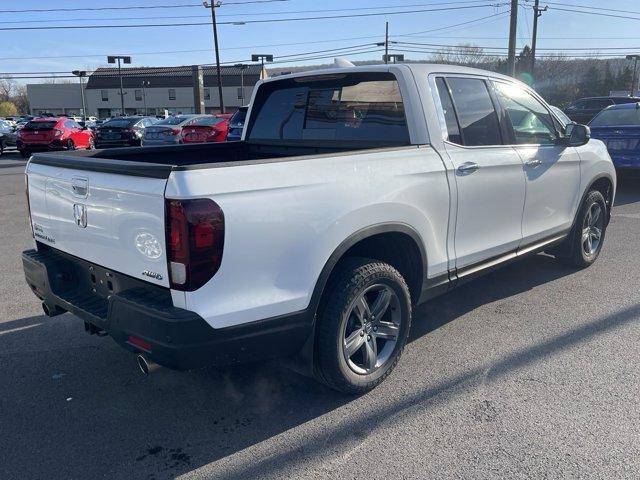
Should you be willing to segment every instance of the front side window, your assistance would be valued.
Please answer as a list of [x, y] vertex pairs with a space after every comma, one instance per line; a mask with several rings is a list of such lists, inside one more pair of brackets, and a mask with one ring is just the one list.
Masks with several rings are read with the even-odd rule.
[[469, 146], [485, 146], [502, 144], [498, 118], [486, 84], [484, 80], [471, 78], [450, 77], [446, 79], [450, 90], [461, 131], [463, 145]]
[[552, 116], [545, 106], [525, 89], [515, 84], [498, 82], [494, 82], [495, 91], [499, 101], [506, 113], [506, 119], [510, 124], [513, 131], [515, 144], [533, 144], [554, 145], [558, 136]]
[[107, 101], [109, 100], [108, 95], [108, 90], [101, 90], [101, 100], [103, 101]]
[[368, 142], [384, 143], [394, 145], [409, 143], [409, 136], [403, 104], [398, 84], [393, 75], [388, 73], [355, 73], [335, 75], [323, 75], [276, 81], [261, 87], [255, 103], [258, 108], [248, 134], [249, 140], [290, 140]]
[[169, 89], [168, 92], [169, 96], [169, 100], [175, 100], [176, 98], [176, 93], [175, 89]]

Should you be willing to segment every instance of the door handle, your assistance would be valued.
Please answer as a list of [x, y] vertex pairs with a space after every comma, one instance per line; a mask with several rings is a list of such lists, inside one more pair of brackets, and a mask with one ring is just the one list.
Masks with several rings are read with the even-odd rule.
[[542, 161], [538, 159], [532, 159], [525, 162], [525, 166], [534, 168], [540, 166], [542, 163]]
[[474, 162], [465, 162], [457, 168], [458, 173], [464, 175], [469, 174], [474, 172], [480, 168], [478, 164]]

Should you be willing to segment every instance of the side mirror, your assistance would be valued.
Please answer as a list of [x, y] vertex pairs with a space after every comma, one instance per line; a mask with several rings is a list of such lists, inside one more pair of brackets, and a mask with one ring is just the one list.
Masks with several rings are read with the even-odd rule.
[[575, 123], [567, 124], [565, 137], [563, 138], [565, 146], [572, 146], [576, 147], [581, 146], [587, 144], [590, 138], [590, 128], [585, 125]]

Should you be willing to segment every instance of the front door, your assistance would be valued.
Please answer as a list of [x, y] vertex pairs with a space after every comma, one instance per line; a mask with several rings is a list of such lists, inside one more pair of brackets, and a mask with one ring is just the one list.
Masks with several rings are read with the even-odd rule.
[[503, 136], [494, 104], [489, 91], [489, 85], [485, 79], [456, 76], [436, 77], [436, 84], [447, 129], [445, 148], [453, 169], [457, 192], [457, 211], [454, 240], [456, 265], [459, 274], [463, 274], [466, 267], [471, 267], [516, 250], [522, 239], [521, 223], [525, 199], [525, 184], [522, 161], [513, 148], [503, 144]]
[[511, 143], [522, 159], [526, 184], [526, 199], [522, 223], [523, 245], [528, 245], [567, 232], [572, 225], [580, 195], [580, 158], [575, 148], [559, 144], [559, 128], [563, 128], [553, 117], [546, 105], [527, 89], [514, 83], [497, 81], [494, 84], [497, 98], [505, 112], [505, 120], [511, 130]]

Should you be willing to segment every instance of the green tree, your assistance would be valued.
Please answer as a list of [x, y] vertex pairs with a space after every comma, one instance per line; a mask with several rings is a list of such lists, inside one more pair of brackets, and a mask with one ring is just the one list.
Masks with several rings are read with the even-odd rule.
[[5, 102], [0, 103], [0, 116], [4, 116], [3, 117], [16, 115], [18, 112], [16, 107], [13, 103], [8, 101], [3, 101]]

